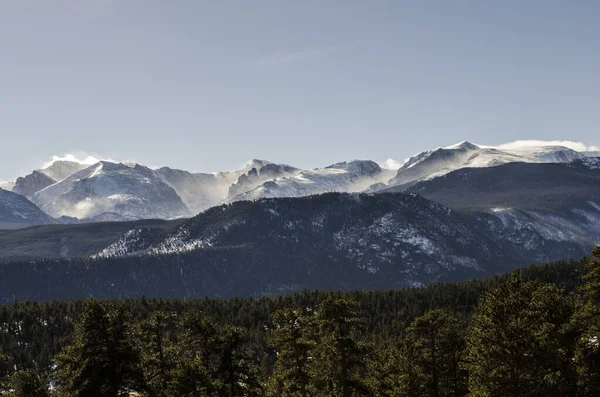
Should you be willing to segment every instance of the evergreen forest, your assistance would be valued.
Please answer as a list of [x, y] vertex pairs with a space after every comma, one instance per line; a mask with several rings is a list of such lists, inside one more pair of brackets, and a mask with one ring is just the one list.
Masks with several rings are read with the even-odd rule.
[[6, 396], [66, 396], [97, 397], [138, 396], [165, 397], [220, 396], [344, 397], [373, 396], [405, 397], [510, 396], [600, 396], [600, 247], [588, 258], [527, 268], [483, 280], [388, 291], [342, 292], [307, 291], [275, 298], [182, 301], [178, 300], [142, 299], [117, 301], [93, 299], [63, 302], [21, 302], [0, 306], [0, 387]]

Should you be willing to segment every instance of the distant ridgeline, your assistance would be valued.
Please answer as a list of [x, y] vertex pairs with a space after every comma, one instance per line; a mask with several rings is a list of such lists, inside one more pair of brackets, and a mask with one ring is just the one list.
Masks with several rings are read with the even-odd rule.
[[[0, 265], [0, 302], [82, 299], [93, 297], [104, 299], [147, 298], [185, 299], [275, 296], [310, 289], [347, 291], [393, 289], [486, 277], [529, 265], [581, 257], [589, 253], [600, 238], [600, 226], [593, 221], [594, 207], [571, 191], [546, 195], [548, 208], [545, 212], [522, 209], [499, 209], [487, 211], [471, 207], [452, 209], [414, 194], [399, 193], [365, 194], [331, 193], [299, 198], [279, 198], [237, 202], [212, 208], [191, 219], [175, 221], [145, 221], [80, 225], [53, 225], [21, 230], [0, 232], [0, 257], [7, 261]], [[565, 202], [570, 197], [579, 210], [556, 204]]]
[[600, 248], [591, 259], [536, 266], [482, 280], [389, 291], [337, 292], [308, 291], [276, 298], [184, 301], [160, 299], [141, 299], [118, 301], [23, 302], [0, 306], [0, 345], [5, 356], [0, 356], [0, 388], [16, 391], [29, 390], [31, 396], [49, 396], [48, 383], [58, 387], [59, 396], [116, 396], [135, 392], [145, 396], [329, 396], [502, 395], [595, 396], [600, 384], [600, 344]]

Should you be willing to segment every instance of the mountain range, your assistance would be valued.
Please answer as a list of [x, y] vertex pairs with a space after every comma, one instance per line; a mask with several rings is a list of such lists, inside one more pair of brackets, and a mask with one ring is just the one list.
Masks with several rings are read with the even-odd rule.
[[[326, 167], [309, 170], [262, 160], [252, 160], [239, 170], [214, 173], [196, 173], [165, 167], [154, 169], [138, 164], [101, 161], [94, 164], [83, 164], [73, 161], [58, 160], [13, 182], [5, 183], [0, 187], [22, 195], [59, 223], [72, 222], [123, 221], [141, 219], [171, 219], [193, 216], [215, 205], [243, 200], [282, 197], [299, 197], [330, 192], [357, 192], [402, 191], [419, 182], [436, 178], [458, 169], [473, 168], [487, 168], [509, 163], [566, 163], [587, 158], [592, 154], [562, 146], [544, 144], [508, 149], [479, 146], [466, 141], [453, 146], [422, 152], [410, 158], [397, 170], [387, 169], [370, 160], [354, 160], [335, 163]], [[28, 226], [36, 223], [15, 222], [13, 227]]]

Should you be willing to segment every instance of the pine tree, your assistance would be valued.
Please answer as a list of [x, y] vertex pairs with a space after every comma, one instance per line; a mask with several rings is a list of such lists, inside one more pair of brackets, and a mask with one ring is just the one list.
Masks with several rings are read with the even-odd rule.
[[557, 286], [524, 281], [517, 277], [512, 277], [506, 284], [489, 292], [480, 299], [470, 326], [467, 349], [468, 353], [469, 385], [470, 396], [564, 396], [573, 395], [574, 391], [571, 387], [570, 349], [561, 343], [564, 339], [563, 333], [572, 313], [572, 307]]
[[464, 366], [463, 353], [465, 346], [465, 342], [460, 321], [456, 318], [447, 315], [440, 309], [430, 311], [423, 316], [416, 319], [407, 330], [405, 345], [413, 345], [410, 357], [411, 362], [415, 367], [413, 373], [418, 374], [420, 379], [424, 384], [424, 395], [431, 397], [456, 397], [465, 395], [467, 375]]
[[257, 365], [253, 360], [251, 352], [247, 351], [243, 346], [243, 329], [227, 325], [220, 332], [218, 343], [220, 354], [219, 367], [217, 371], [217, 377], [221, 383], [220, 395], [229, 397], [246, 396], [257, 396], [262, 394], [262, 390], [259, 379], [259, 371]]
[[205, 364], [199, 356], [194, 357], [180, 356], [171, 372], [171, 380], [168, 385], [166, 396], [171, 397], [198, 397], [219, 396], [214, 385], [207, 368]]
[[175, 367], [177, 355], [176, 349], [171, 340], [170, 330], [173, 325], [170, 317], [162, 312], [153, 312], [148, 319], [142, 321], [135, 325], [133, 334], [136, 349], [140, 358], [140, 366], [143, 377], [143, 389], [145, 395], [153, 397], [162, 397], [167, 395], [169, 386], [173, 376], [172, 372]]
[[[183, 360], [179, 366], [176, 382], [180, 391], [187, 383], [190, 388], [190, 392], [197, 390], [205, 390], [205, 395], [210, 396], [214, 395], [230, 397], [237, 396], [253, 396], [261, 393], [259, 370], [250, 352], [244, 347], [243, 329], [227, 325], [220, 328], [209, 318], [198, 312], [190, 312], [184, 316], [181, 325], [183, 329], [181, 339], [181, 356]], [[190, 384], [183, 378], [184, 374], [192, 374], [192, 378], [201, 383]]]
[[[383, 397], [403, 397], [409, 395], [406, 385], [409, 368], [405, 366], [406, 361], [397, 347], [388, 343], [384, 343], [375, 350], [372, 360], [367, 361], [367, 380], [369, 389], [374, 396]], [[411, 395], [418, 395], [416, 393]]]
[[582, 301], [578, 312], [574, 319], [575, 324], [580, 328], [581, 332], [577, 346], [575, 360], [577, 364], [578, 382], [581, 396], [596, 396], [600, 388], [600, 246], [593, 251], [592, 257], [587, 264], [587, 273], [584, 277], [585, 284], [583, 288], [583, 292]]
[[367, 396], [369, 392], [366, 380], [366, 374], [367, 356], [369, 352], [368, 345], [358, 339], [366, 327], [356, 302], [342, 299], [336, 300], [330, 297], [321, 303], [318, 310], [317, 319], [320, 335], [319, 343], [315, 352], [315, 365], [313, 375], [315, 382], [315, 386], [320, 395], [330, 397], [344, 397]]
[[174, 389], [183, 396], [210, 396], [217, 395], [223, 386], [218, 374], [220, 363], [220, 350], [219, 331], [214, 321], [198, 311], [192, 311], [185, 313], [179, 324], [181, 334], [178, 341], [179, 357], [174, 375]]
[[270, 346], [276, 350], [277, 358], [273, 374], [270, 381], [271, 386], [270, 394], [274, 396], [289, 397], [297, 396], [306, 397], [314, 395], [314, 391], [311, 389], [310, 370], [312, 364], [311, 356], [316, 345], [313, 334], [314, 320], [313, 316], [300, 309], [287, 308], [273, 313], [272, 320], [274, 328], [271, 333]]
[[48, 388], [49, 380], [41, 377], [34, 369], [28, 369], [26, 370], [15, 372], [12, 377], [11, 382], [12, 393], [9, 395], [16, 397], [49, 397], [50, 395]]
[[86, 302], [86, 306], [80, 321], [76, 325], [72, 344], [68, 346], [57, 356], [59, 387], [60, 395], [72, 397], [114, 397], [127, 395], [132, 388], [137, 378], [136, 368], [137, 358], [135, 352], [128, 339], [128, 322], [127, 313], [123, 305], [115, 303], [102, 303], [93, 299]]

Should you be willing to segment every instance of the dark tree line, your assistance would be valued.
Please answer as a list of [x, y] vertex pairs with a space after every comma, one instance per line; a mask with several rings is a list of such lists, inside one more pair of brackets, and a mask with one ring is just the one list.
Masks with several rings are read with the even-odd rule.
[[312, 291], [271, 299], [206, 300], [190, 302], [156, 300], [106, 301], [97, 300], [44, 303], [18, 303], [0, 308], [0, 327], [4, 354], [0, 358], [0, 388], [16, 396], [125, 396], [134, 392], [144, 396], [284, 396], [295, 397], [420, 396], [435, 397], [476, 396], [595, 396], [600, 394], [600, 247], [589, 260], [535, 267], [485, 280], [397, 291], [338, 293]]

